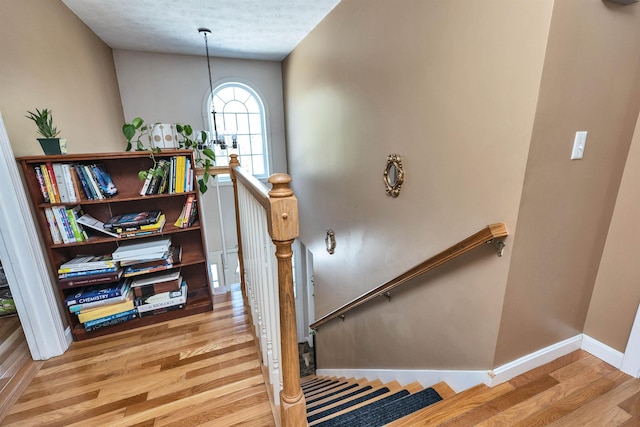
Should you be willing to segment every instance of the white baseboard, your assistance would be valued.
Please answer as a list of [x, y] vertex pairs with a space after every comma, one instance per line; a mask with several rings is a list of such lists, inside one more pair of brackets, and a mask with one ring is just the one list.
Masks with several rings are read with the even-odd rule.
[[598, 358], [611, 365], [617, 369], [621, 369], [624, 354], [592, 338], [586, 335], [583, 335], [583, 342], [581, 348]]
[[486, 376], [483, 382], [490, 387], [503, 383], [523, 373], [552, 361], [571, 352], [581, 348], [582, 341], [582, 335], [578, 335], [570, 338], [522, 357], [492, 370], [487, 371]]
[[454, 370], [399, 370], [377, 369], [318, 369], [316, 374], [321, 376], [355, 378], [365, 378], [370, 381], [378, 379], [383, 382], [398, 381], [402, 386], [417, 381], [424, 387], [428, 387], [440, 382], [444, 381], [457, 393], [482, 383], [492, 387], [507, 381], [525, 372], [543, 365], [581, 348], [616, 368], [621, 368], [624, 354], [584, 334], [580, 334], [542, 349], [491, 370], [458, 371]]
[[435, 370], [396, 370], [374, 369], [317, 369], [316, 374], [321, 376], [353, 378], [357, 379], [366, 378], [369, 382], [378, 379], [385, 383], [395, 380], [403, 386], [417, 381], [424, 387], [429, 387], [440, 382], [445, 381], [455, 392], [460, 392], [483, 382], [486, 372], [481, 370], [475, 371]]

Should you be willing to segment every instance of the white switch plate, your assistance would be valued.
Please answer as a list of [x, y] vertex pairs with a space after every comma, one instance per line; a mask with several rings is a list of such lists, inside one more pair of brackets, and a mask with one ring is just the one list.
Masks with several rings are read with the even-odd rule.
[[587, 135], [587, 131], [577, 131], [575, 137], [571, 157], [572, 160], [578, 159], [582, 159], [583, 157], [586, 141]]

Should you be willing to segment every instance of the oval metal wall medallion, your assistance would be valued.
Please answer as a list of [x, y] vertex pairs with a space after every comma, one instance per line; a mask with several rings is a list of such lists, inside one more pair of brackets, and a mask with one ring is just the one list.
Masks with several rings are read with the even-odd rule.
[[394, 153], [387, 157], [387, 162], [383, 177], [387, 194], [393, 197], [397, 197], [399, 193], [404, 180], [404, 172], [400, 156]]
[[335, 234], [333, 230], [329, 229], [328, 229], [326, 233], [325, 240], [326, 249], [329, 254], [333, 254], [335, 249], [336, 244], [335, 239]]

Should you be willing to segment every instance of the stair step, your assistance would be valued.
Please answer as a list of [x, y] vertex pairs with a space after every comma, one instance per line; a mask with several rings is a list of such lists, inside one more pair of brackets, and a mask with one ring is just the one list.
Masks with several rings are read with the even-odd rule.
[[440, 396], [444, 399], [446, 399], [455, 395], [456, 395], [456, 392], [445, 382], [441, 382], [432, 386], [433, 389], [437, 391]]
[[[339, 416], [334, 417], [318, 424], [317, 427], [354, 427], [358, 426], [375, 427], [383, 426], [442, 400], [442, 397], [432, 388], [428, 388], [412, 394], [405, 390], [396, 394], [364, 406]], [[394, 398], [397, 394], [400, 398]]]
[[471, 388], [463, 392], [434, 404], [388, 424], [388, 427], [409, 427], [438, 425], [456, 417], [480, 405], [514, 389], [509, 383], [504, 383], [497, 386], [490, 388], [483, 384]]
[[313, 399], [313, 398], [343, 387], [349, 384], [345, 381], [333, 381], [323, 386], [304, 392], [305, 398]]
[[323, 408], [328, 407], [337, 403], [341, 401], [346, 401], [373, 390], [373, 387], [369, 385], [361, 387], [357, 387], [354, 389], [350, 389], [345, 392], [335, 396], [329, 399], [322, 399], [322, 401], [318, 403], [314, 404], [316, 402], [307, 402], [307, 413], [315, 412]]
[[[358, 396], [345, 402], [335, 405], [322, 411], [309, 414], [307, 418], [309, 425], [314, 425], [325, 421], [324, 418], [332, 418], [340, 414], [353, 410], [357, 407], [371, 403], [374, 399], [379, 400], [388, 398], [392, 396], [391, 391], [387, 386], [367, 392], [365, 395]], [[408, 394], [408, 392], [403, 390], [395, 392], [401, 394], [393, 398], [395, 399]]]

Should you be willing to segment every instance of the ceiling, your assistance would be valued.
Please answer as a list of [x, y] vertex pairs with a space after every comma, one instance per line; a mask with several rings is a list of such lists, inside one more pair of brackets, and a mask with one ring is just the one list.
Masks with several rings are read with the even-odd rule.
[[205, 55], [204, 35], [198, 32], [198, 28], [203, 27], [210, 29], [212, 34], [207, 35], [210, 55], [222, 57], [281, 61], [341, 0], [116, 0], [62, 0], [83, 22], [109, 46], [114, 49], [198, 55]]

